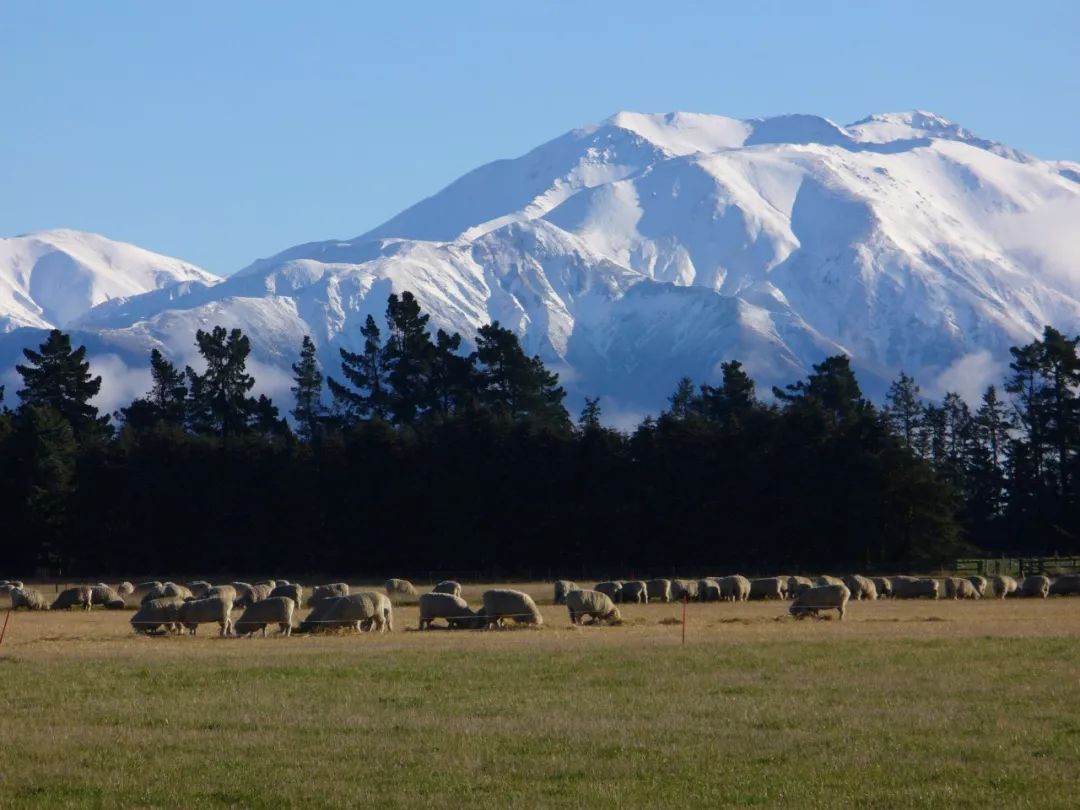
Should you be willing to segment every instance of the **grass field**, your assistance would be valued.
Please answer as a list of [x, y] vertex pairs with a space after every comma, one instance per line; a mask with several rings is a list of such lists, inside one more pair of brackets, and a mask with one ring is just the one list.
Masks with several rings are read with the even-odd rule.
[[1080, 754], [1080, 598], [1039, 600], [854, 603], [845, 621], [791, 621], [782, 603], [690, 605], [687, 643], [681, 645], [677, 605], [625, 606], [623, 626], [573, 628], [562, 608], [544, 605], [545, 627], [485, 632], [415, 632], [416, 608], [398, 607], [395, 634], [219, 640], [208, 626], [197, 637], [145, 638], [130, 633], [127, 612], [15, 614], [0, 653], [0, 807], [509, 807], [709, 807], [741, 805], [800, 807], [1077, 807], [1080, 800], [1075, 781]]

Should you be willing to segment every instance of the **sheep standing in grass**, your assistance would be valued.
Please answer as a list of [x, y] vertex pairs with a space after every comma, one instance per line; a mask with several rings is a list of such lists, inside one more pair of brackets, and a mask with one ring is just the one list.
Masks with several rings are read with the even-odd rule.
[[705, 578], [697, 581], [697, 588], [698, 600], [702, 602], [713, 602], [720, 601], [722, 597], [722, 590], [720, 582], [716, 579], [712, 578]]
[[147, 601], [150, 594], [159, 592], [163, 585], [160, 581], [151, 581], [136, 584], [131, 594], [125, 597], [128, 602], [137, 605]]
[[86, 611], [92, 610], [93, 589], [89, 586], [85, 585], [68, 588], [61, 592], [51, 606], [51, 610], [65, 610], [75, 607], [80, 607]]
[[133, 630], [138, 633], [151, 634], [161, 631], [168, 632], [180, 630], [179, 617], [180, 606], [184, 603], [179, 597], [167, 597], [162, 599], [150, 600], [142, 603], [130, 620]]
[[837, 585], [845, 585], [844, 581], [840, 578], [828, 575], [822, 575], [817, 577], [815, 581], [816, 586]]
[[623, 603], [647, 603], [649, 596], [646, 582], [639, 580], [628, 581], [623, 584], [621, 591], [621, 598]]
[[246, 608], [238, 621], [233, 624], [233, 632], [238, 636], [249, 636], [261, 630], [263, 637], [267, 637], [267, 626], [273, 624], [278, 624], [282, 635], [291, 636], [293, 617], [297, 605], [293, 598], [287, 596], [269, 597]]
[[1050, 584], [1049, 594], [1066, 596], [1071, 595], [1080, 594], [1080, 574], [1061, 575]]
[[350, 591], [348, 583], [332, 583], [316, 586], [314, 587], [308, 601], [308, 606], [313, 607], [322, 601], [329, 598], [348, 595]]
[[1025, 577], [1020, 587], [1021, 594], [1026, 597], [1047, 598], [1050, 588], [1050, 582], [1049, 578], [1043, 575], [1033, 575]]
[[555, 605], [565, 604], [567, 595], [571, 591], [580, 589], [576, 583], [568, 580], [555, 580], [553, 590], [553, 601]]
[[189, 599], [194, 598], [192, 591], [186, 586], [171, 582], [165, 582], [162, 587], [162, 597], [176, 596], [182, 599]]
[[668, 603], [672, 601], [672, 584], [670, 580], [663, 578], [647, 580], [646, 583], [647, 591], [649, 600], [654, 600], [658, 599], [664, 603]]
[[798, 595], [790, 606], [789, 611], [795, 618], [800, 619], [810, 615], [817, 616], [821, 610], [827, 610], [834, 609], [838, 611], [840, 621], [844, 618], [846, 607], [850, 597], [850, 591], [845, 585], [830, 585], [818, 586], [805, 590]]
[[921, 578], [909, 576], [898, 576], [891, 579], [893, 596], [898, 599], [926, 598], [939, 599], [939, 585], [936, 579], [930, 578]]
[[231, 614], [233, 607], [233, 598], [227, 594], [183, 601], [179, 607], [178, 619], [188, 631], [190, 635], [196, 635], [198, 625], [202, 623], [217, 623], [220, 627], [220, 636], [226, 636], [231, 632], [232, 626]]
[[671, 582], [671, 595], [673, 601], [692, 601], [697, 599], [697, 586], [696, 582], [682, 579], [673, 579]]
[[246, 586], [246, 591], [236, 587], [244, 583], [233, 583], [233, 587], [237, 589], [238, 596], [235, 602], [236, 608], [245, 608], [269, 597], [273, 589], [268, 584], [261, 584]]
[[49, 609], [49, 603], [43, 594], [36, 590], [24, 588], [15, 588], [10, 591], [11, 607], [14, 611], [21, 608], [37, 611]]
[[889, 598], [893, 596], [892, 585], [890, 578], [881, 576], [872, 578], [879, 599]]
[[270, 593], [268, 598], [283, 597], [289, 598], [293, 600], [298, 610], [303, 604], [303, 587], [297, 584], [283, 584], [279, 583]]
[[996, 575], [991, 578], [991, 582], [993, 593], [996, 598], [1003, 599], [1007, 596], [1016, 592], [1018, 586], [1017, 582], [1013, 577], [1006, 575]]
[[981, 598], [981, 596], [973, 583], [969, 580], [965, 578], [956, 578], [952, 588], [953, 594], [953, 599], [963, 599], [968, 600]]
[[607, 595], [613, 602], [617, 603], [621, 601], [622, 581], [604, 581], [597, 584], [593, 589]]
[[384, 587], [388, 596], [392, 598], [400, 598], [404, 599], [417, 597], [418, 593], [416, 589], [410, 581], [402, 579], [392, 578], [385, 582]]
[[762, 599], [774, 599], [783, 600], [786, 588], [784, 580], [780, 577], [757, 578], [750, 581], [750, 586], [749, 599], [755, 600]]
[[118, 584], [116, 591], [125, 600], [133, 594], [135, 589], [133, 584], [127, 581], [125, 581]]
[[238, 593], [235, 587], [231, 585], [219, 585], [212, 586], [205, 591], [203, 599], [208, 598], [218, 597], [228, 602], [230, 606], [235, 607], [238, 597]]
[[788, 598], [794, 598], [802, 591], [814, 586], [814, 582], [809, 577], [794, 575], [788, 577], [787, 588], [786, 587]]
[[844, 577], [844, 584], [849, 590], [852, 598], [857, 601], [865, 599], [868, 600], [876, 600], [878, 596], [876, 585], [871, 579], [860, 575], [855, 574]]
[[475, 628], [478, 624], [476, 614], [469, 606], [465, 600], [456, 594], [437, 592], [422, 594], [419, 598], [419, 630], [430, 628], [433, 619], [446, 619], [449, 628], [453, 629], [462, 628]]
[[353, 627], [359, 632], [365, 627], [373, 627], [380, 632], [393, 631], [393, 613], [391, 601], [385, 594], [377, 592], [357, 592], [343, 596], [327, 598], [317, 604], [300, 626], [300, 632], [312, 632]]
[[461, 584], [453, 580], [445, 580], [438, 583], [433, 587], [432, 592], [436, 593], [449, 594], [460, 596], [461, 594], [462, 588]]
[[186, 587], [191, 591], [193, 598], [198, 599], [205, 598], [212, 585], [208, 581], [198, 580], [186, 583]]
[[979, 595], [981, 597], [986, 596], [988, 585], [988, 581], [985, 577], [978, 575], [973, 575], [966, 578], [973, 586]]
[[503, 619], [510, 619], [516, 623], [522, 624], [543, 625], [543, 619], [532, 597], [524, 592], [510, 589], [489, 589], [482, 594], [483, 608], [486, 623], [489, 628], [502, 625]]
[[749, 598], [751, 583], [746, 577], [737, 574], [724, 577], [719, 581], [721, 592], [721, 596], [725, 601], [740, 602], [745, 601]]
[[567, 606], [571, 624], [581, 625], [584, 616], [590, 616], [593, 624], [602, 621], [613, 623], [620, 621], [620, 614], [618, 609], [608, 596], [601, 592], [593, 590], [578, 590], [567, 595]]

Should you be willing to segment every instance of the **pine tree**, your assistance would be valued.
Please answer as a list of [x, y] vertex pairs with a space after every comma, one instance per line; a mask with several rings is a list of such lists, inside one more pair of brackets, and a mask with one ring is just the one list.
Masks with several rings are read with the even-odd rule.
[[249, 432], [257, 403], [248, 394], [255, 384], [255, 379], [246, 372], [246, 360], [250, 352], [250, 340], [238, 329], [227, 330], [218, 325], [210, 332], [196, 331], [196, 345], [206, 364], [206, 369], [201, 375], [189, 366], [185, 373], [191, 384], [189, 422], [194, 432], [224, 436], [232, 436]]
[[17, 365], [16, 369], [23, 379], [24, 388], [18, 391], [23, 407], [40, 407], [51, 408], [69, 423], [78, 440], [107, 428], [108, 416], [98, 419], [98, 409], [88, 403], [100, 392], [102, 378], [90, 376], [85, 345], [73, 350], [69, 336], [55, 328], [36, 352], [29, 349], [22, 350], [29, 365]]
[[893, 434], [898, 437], [905, 448], [912, 451], [916, 450], [922, 425], [923, 410], [919, 400], [920, 388], [912, 377], [901, 371], [899, 377], [892, 383], [886, 396], [886, 406], [884, 414]]
[[128, 407], [120, 409], [120, 414], [126, 424], [135, 428], [146, 428], [161, 423], [176, 427], [183, 427], [188, 407], [187, 398], [188, 393], [185, 372], [180, 371], [155, 348], [151, 353], [150, 359], [152, 387], [145, 397], [134, 400]]
[[595, 430], [601, 428], [601, 423], [600, 419], [602, 411], [598, 398], [590, 398], [586, 397], [584, 406], [579, 417], [578, 425], [582, 431]]
[[685, 376], [680, 378], [673, 393], [668, 397], [669, 405], [669, 415], [675, 419], [684, 420], [692, 416], [696, 412], [697, 398], [693, 381], [690, 377]]
[[756, 397], [754, 380], [743, 370], [742, 364], [737, 360], [721, 363], [722, 381], [720, 386], [701, 385], [698, 407], [703, 415], [711, 421], [730, 427], [739, 426], [749, 414], [760, 406]]
[[370, 418], [385, 419], [387, 415], [388, 396], [386, 359], [379, 329], [373, 317], [369, 314], [361, 331], [364, 342], [361, 353], [353, 353], [343, 349], [338, 350], [342, 360], [341, 367], [343, 375], [352, 388], [329, 376], [327, 380], [339, 418], [346, 422]]
[[434, 349], [427, 327], [430, 316], [421, 312], [420, 306], [411, 292], [406, 291], [399, 297], [395, 293], [389, 296], [386, 314], [388, 333], [385, 350], [385, 360], [388, 371], [387, 378], [390, 388], [389, 409], [397, 424], [413, 424], [419, 415], [432, 406], [433, 400], [430, 382]]
[[848, 357], [844, 354], [828, 357], [821, 363], [812, 365], [813, 371], [806, 380], [787, 386], [786, 390], [774, 387], [774, 395], [782, 402], [799, 407], [808, 407], [819, 412], [834, 426], [849, 422], [871, 411], [872, 407], [864, 398]]
[[296, 422], [298, 436], [304, 441], [309, 442], [317, 436], [325, 417], [325, 409], [322, 402], [322, 391], [323, 377], [316, 356], [315, 346], [310, 336], [303, 337], [299, 363], [292, 365], [295, 385], [290, 389], [294, 396], [296, 405], [291, 413]]
[[462, 339], [459, 334], [448, 335], [444, 330], [438, 329], [436, 336], [430, 369], [431, 409], [443, 418], [473, 408], [477, 384], [476, 373], [472, 356], [461, 356], [460, 351]]
[[475, 357], [479, 364], [479, 393], [481, 401], [496, 414], [516, 420], [528, 416], [555, 427], [568, 428], [571, 422], [563, 404], [566, 392], [558, 383], [558, 375], [548, 371], [538, 356], [529, 357], [523, 351], [516, 335], [496, 322], [478, 329]]

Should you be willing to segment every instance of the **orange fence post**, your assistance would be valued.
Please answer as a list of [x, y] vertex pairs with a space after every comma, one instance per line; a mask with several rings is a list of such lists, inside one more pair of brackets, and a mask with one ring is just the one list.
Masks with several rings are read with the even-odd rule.
[[6, 613], [6, 614], [2, 629], [0, 629], [0, 646], [2, 646], [3, 641], [10, 618], [12, 611], [10, 607]]

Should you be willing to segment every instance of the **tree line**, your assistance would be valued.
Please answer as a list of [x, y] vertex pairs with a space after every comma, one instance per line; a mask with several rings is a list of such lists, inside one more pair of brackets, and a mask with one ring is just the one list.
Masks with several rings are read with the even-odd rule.
[[255, 380], [247, 370], [251, 342], [240, 330], [218, 327], [195, 334], [204, 369], [179, 368], [156, 349], [150, 354], [151, 391], [108, 416], [90, 404], [101, 389], [82, 348], [55, 329], [37, 350], [25, 349], [16, 407], [0, 410], [0, 501], [5, 519], [4, 568], [20, 574], [44, 567], [74, 575], [161, 571], [212, 573], [296, 571], [366, 574], [425, 571], [518, 575], [630, 576], [723, 567], [723, 571], [893, 570], [934, 565], [976, 550], [1029, 554], [1077, 551], [1080, 426], [1078, 341], [1048, 327], [1041, 338], [1014, 350], [1004, 388], [989, 387], [974, 410], [954, 392], [928, 403], [912, 378], [901, 372], [881, 409], [865, 398], [846, 356], [826, 357], [807, 377], [763, 398], [739, 361], [726, 362], [716, 386], [681, 379], [663, 412], [626, 433], [604, 426], [600, 401], [589, 398], [576, 420], [568, 413], [559, 377], [523, 350], [515, 334], [496, 323], [480, 327], [467, 354], [460, 335], [435, 330], [410, 292], [389, 296], [383, 328], [369, 315], [355, 352], [341, 349], [339, 367], [325, 375], [310, 338], [304, 338], [294, 370], [290, 423], [269, 397], [253, 395]]

